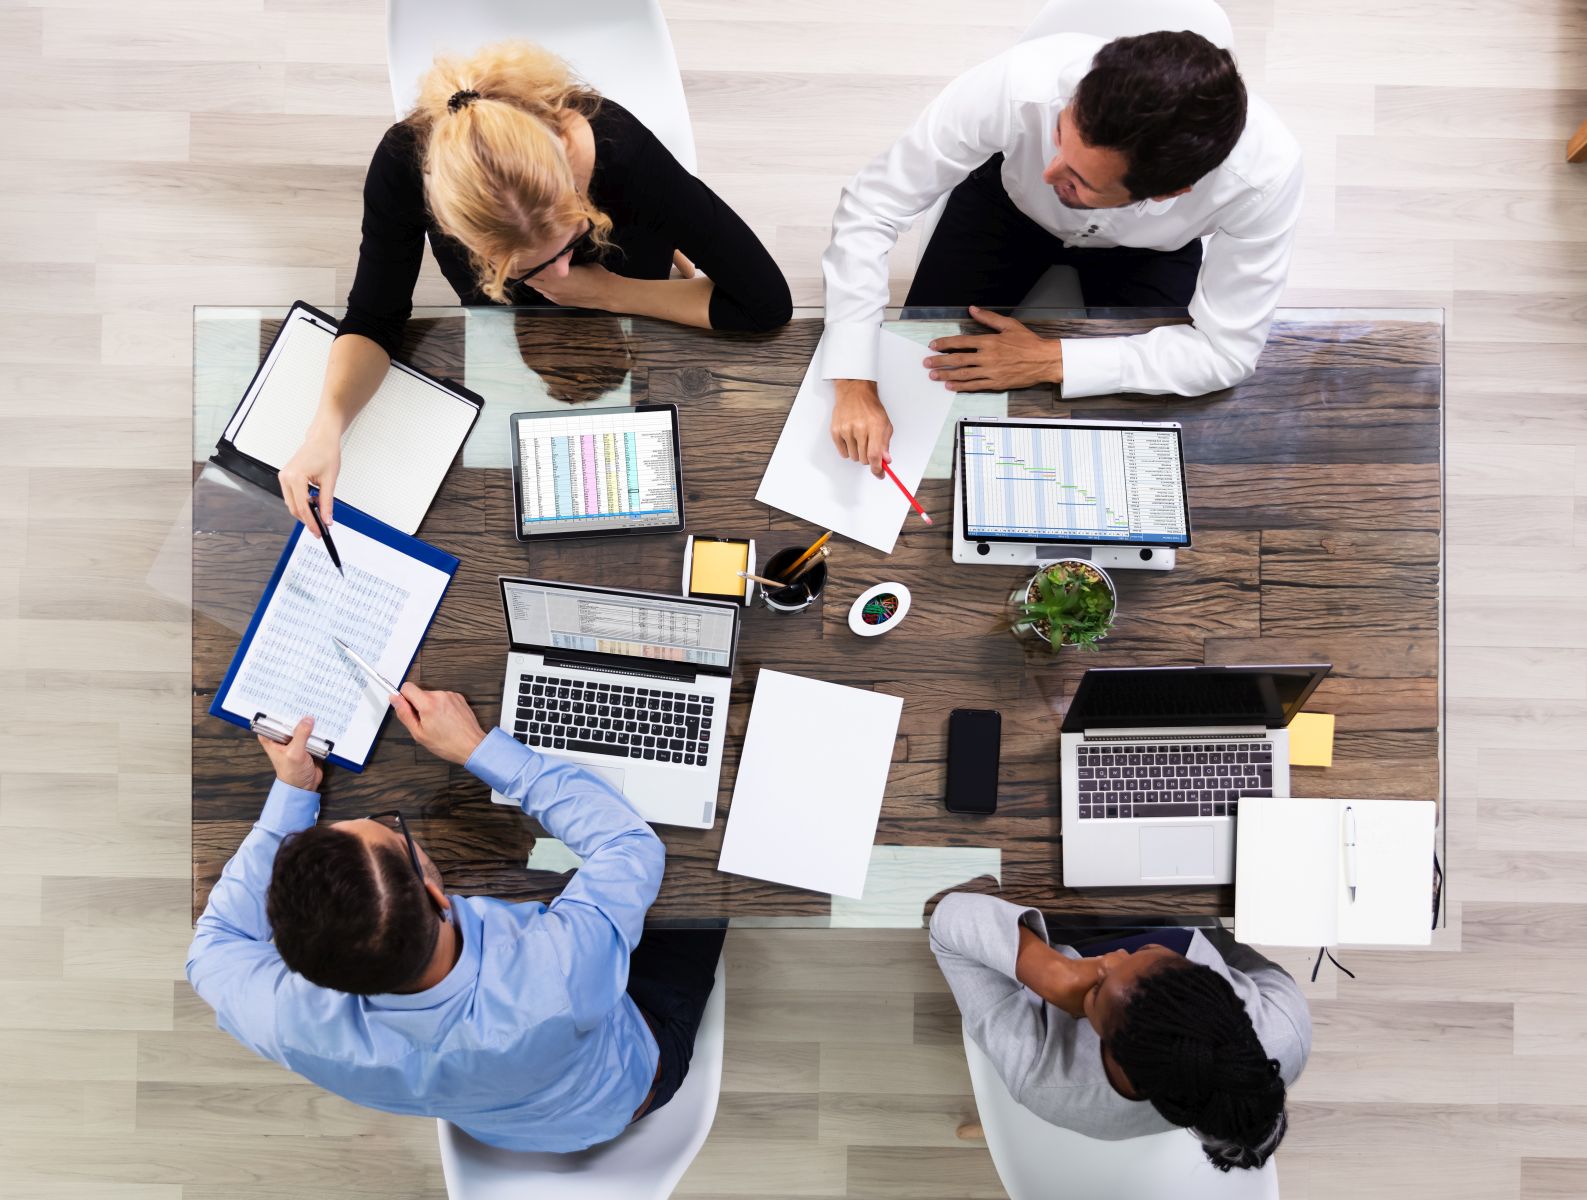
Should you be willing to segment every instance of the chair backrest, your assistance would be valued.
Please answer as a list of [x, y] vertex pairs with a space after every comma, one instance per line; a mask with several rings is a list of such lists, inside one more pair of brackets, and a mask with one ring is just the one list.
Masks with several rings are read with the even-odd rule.
[[1228, 17], [1213, 0], [1050, 0], [1018, 40], [1022, 42], [1057, 33], [1083, 33], [1108, 39], [1164, 30], [1187, 30], [1200, 34], [1220, 48], [1233, 50], [1233, 33]]
[[688, 1073], [670, 1103], [636, 1123], [616, 1139], [588, 1150], [569, 1154], [511, 1152], [484, 1145], [443, 1120], [438, 1122], [443, 1171], [449, 1200], [667, 1200], [704, 1143], [714, 1120], [720, 1092], [725, 1024], [725, 965], [719, 960], [714, 985], [698, 1029]]
[[1276, 1160], [1270, 1159], [1261, 1170], [1219, 1172], [1207, 1161], [1197, 1140], [1188, 1131], [1176, 1130], [1119, 1141], [1099, 1141], [1046, 1122], [1014, 1100], [988, 1058], [966, 1031], [963, 1039], [979, 1116], [994, 1165], [1010, 1200], [1279, 1200]]
[[[1228, 17], [1213, 0], [1050, 0], [1019, 38], [1018, 43], [1058, 33], [1083, 33], [1107, 39], [1163, 30], [1188, 30], [1201, 34], [1215, 45], [1233, 51], [1233, 36]], [[947, 202], [944, 194], [915, 222], [919, 252], [922, 256]]]
[[635, 114], [691, 173], [696, 172], [696, 154], [690, 119], [670, 34], [656, 0], [601, 0], [597, 3], [551, 3], [534, 0], [387, 0], [388, 67], [395, 111], [400, 118], [413, 108], [420, 80], [440, 52], [466, 55], [491, 43], [513, 39], [530, 40], [566, 59], [586, 83]]

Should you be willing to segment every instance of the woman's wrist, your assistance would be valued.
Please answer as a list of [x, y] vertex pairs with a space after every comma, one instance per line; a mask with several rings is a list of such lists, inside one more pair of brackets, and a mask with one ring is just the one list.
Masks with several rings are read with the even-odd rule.
[[347, 423], [338, 416], [326, 412], [328, 405], [322, 404], [304, 434], [304, 442], [328, 448], [338, 448]]

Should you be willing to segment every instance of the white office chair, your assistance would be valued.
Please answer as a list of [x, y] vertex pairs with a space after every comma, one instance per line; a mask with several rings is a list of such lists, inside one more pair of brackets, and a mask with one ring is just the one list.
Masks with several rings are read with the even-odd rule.
[[688, 1073], [671, 1101], [611, 1141], [585, 1151], [567, 1154], [511, 1152], [486, 1146], [445, 1121], [438, 1121], [444, 1179], [449, 1200], [667, 1200], [697, 1154], [714, 1121], [721, 1085], [725, 1020], [725, 967], [719, 960], [713, 988], [702, 1017]]
[[[1091, 34], [1108, 40], [1162, 30], [1187, 30], [1198, 33], [1218, 47], [1233, 50], [1233, 36], [1229, 18], [1212, 0], [1050, 0], [1017, 41], [1024, 42], [1062, 32]], [[1077, 272], [1070, 266], [1050, 266], [1024, 298], [1014, 315], [1027, 316], [1026, 309], [1077, 308], [1084, 305]], [[923, 255], [947, 202], [945, 194], [919, 219], [919, 253]]]
[[1218, 1171], [1206, 1159], [1197, 1140], [1188, 1131], [1177, 1130], [1120, 1141], [1100, 1141], [1048, 1123], [1015, 1101], [987, 1056], [965, 1030], [963, 1040], [982, 1130], [998, 1176], [1011, 1200], [1279, 1200], [1276, 1160], [1272, 1158], [1259, 1170]]
[[657, 0], [600, 0], [596, 3], [550, 3], [538, 0], [387, 0], [388, 67], [396, 115], [405, 116], [415, 102], [420, 81], [440, 52], [466, 55], [487, 44], [512, 39], [529, 40], [563, 57], [587, 83], [637, 116], [691, 174], [698, 169], [692, 128], [672, 41]]

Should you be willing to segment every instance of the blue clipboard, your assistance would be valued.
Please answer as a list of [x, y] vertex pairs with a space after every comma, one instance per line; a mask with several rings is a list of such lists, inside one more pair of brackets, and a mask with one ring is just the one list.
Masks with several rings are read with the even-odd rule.
[[[458, 558], [390, 526], [342, 501], [335, 505], [336, 525], [347, 527], [444, 573], [447, 579], [436, 605], [437, 611], [460, 564]], [[272, 598], [283, 577], [298, 541], [305, 533], [301, 522], [290, 536], [208, 711], [211, 715], [251, 731], [258, 714], [233, 712], [224, 708], [223, 703], [245, 658]], [[334, 743], [325, 743], [324, 761], [356, 773], [363, 772], [364, 763], [351, 760], [335, 753]], [[399, 683], [405, 678], [434, 620], [435, 613], [433, 609], [414, 652], [398, 678]], [[391, 718], [389, 707], [371, 744], [371, 752]]]

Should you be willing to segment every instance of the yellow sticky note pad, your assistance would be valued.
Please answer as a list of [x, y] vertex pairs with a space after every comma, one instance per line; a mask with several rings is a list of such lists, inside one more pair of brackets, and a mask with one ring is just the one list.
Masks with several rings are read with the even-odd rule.
[[1305, 766], [1328, 767], [1332, 764], [1335, 715], [1303, 712], [1295, 716], [1289, 724], [1289, 758], [1291, 766]]
[[747, 581], [737, 574], [748, 569], [749, 543], [741, 542], [697, 539], [693, 542], [690, 592], [722, 596], [743, 596]]

